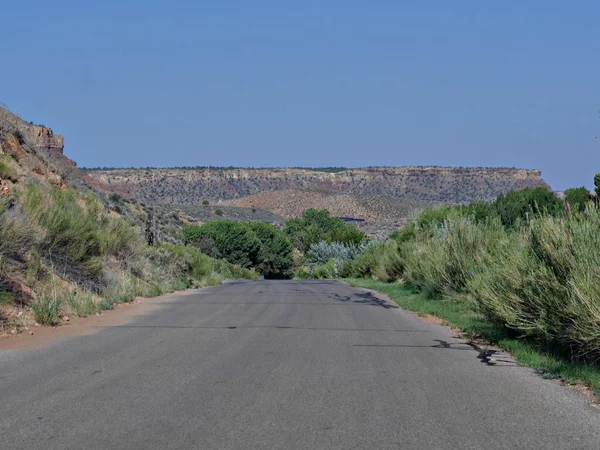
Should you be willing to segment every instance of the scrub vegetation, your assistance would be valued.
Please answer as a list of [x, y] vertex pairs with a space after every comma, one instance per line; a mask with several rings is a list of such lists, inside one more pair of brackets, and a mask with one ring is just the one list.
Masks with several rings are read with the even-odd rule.
[[[92, 187], [85, 176], [63, 155], [45, 146], [50, 139], [55, 146], [63, 141], [48, 129], [31, 131], [30, 125], [5, 109], [0, 108], [0, 334], [11, 330], [15, 333], [35, 324], [55, 325], [71, 316], [89, 316], [141, 296], [147, 297], [187, 288], [218, 284], [225, 279], [258, 277], [255, 269], [205, 255], [198, 249], [173, 242], [148, 245], [142, 225], [146, 222], [147, 212], [117, 194], [109, 195]], [[44, 135], [46, 140], [29, 141]]]
[[420, 312], [441, 316], [475, 336], [481, 336], [514, 352], [520, 361], [571, 381], [580, 380], [600, 391], [600, 211], [587, 193], [585, 197], [582, 189], [568, 191], [564, 201], [545, 188], [528, 188], [499, 196], [493, 203], [476, 202], [466, 205], [450, 206], [425, 210], [403, 229], [397, 231], [388, 240], [360, 244], [322, 241], [310, 244], [302, 268], [297, 271], [297, 277], [348, 278], [356, 285], [373, 288], [389, 294], [401, 305]]

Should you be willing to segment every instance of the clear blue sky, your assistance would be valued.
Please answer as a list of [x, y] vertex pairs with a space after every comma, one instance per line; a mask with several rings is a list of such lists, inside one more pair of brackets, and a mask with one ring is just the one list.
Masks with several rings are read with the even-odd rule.
[[9, 1], [2, 6], [0, 100], [28, 120], [48, 125], [66, 137], [66, 153], [82, 166], [167, 166], [192, 165], [290, 166], [438, 165], [461, 166], [512, 166], [542, 169], [545, 178], [556, 189], [592, 183], [593, 174], [600, 171], [600, 84], [600, 4], [599, 0], [557, 1], [355, 1], [351, 0], [155, 1]]

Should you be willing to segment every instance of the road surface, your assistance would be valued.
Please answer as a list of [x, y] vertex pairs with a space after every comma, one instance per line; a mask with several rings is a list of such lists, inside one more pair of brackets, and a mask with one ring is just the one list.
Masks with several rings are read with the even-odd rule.
[[420, 321], [412, 315], [381, 301], [366, 291], [331, 281], [243, 281], [206, 289], [167, 302], [165, 307], [140, 317], [127, 324], [103, 328], [93, 335], [65, 338], [42, 349], [0, 352], [0, 449], [308, 449], [600, 449], [600, 412], [585, 402], [583, 395], [499, 357], [498, 365], [488, 365], [479, 353], [453, 336], [450, 330]]

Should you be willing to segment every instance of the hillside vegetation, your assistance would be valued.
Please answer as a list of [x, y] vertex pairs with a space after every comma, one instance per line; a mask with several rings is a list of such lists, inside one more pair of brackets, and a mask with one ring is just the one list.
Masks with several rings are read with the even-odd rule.
[[117, 303], [130, 301], [137, 296], [152, 296], [189, 287], [216, 284], [227, 278], [256, 278], [256, 271], [203, 255], [198, 249], [173, 244], [147, 245], [139, 224], [145, 221], [145, 211], [119, 197], [107, 196], [90, 185], [86, 176], [77, 169], [76, 165], [62, 154], [63, 139], [44, 127], [31, 125], [4, 109], [0, 109], [0, 332], [9, 330], [14, 333], [37, 324], [54, 325], [69, 315], [85, 316], [110, 309]]

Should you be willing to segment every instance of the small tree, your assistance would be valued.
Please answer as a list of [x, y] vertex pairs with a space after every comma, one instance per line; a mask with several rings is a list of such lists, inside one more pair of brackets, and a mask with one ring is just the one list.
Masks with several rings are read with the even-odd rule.
[[202, 205], [205, 206], [209, 206], [209, 201], [206, 199], [205, 198], [202, 202]]
[[209, 249], [212, 255], [220, 255], [229, 262], [248, 268], [256, 265], [261, 243], [257, 236], [249, 227], [242, 223], [231, 220], [216, 220], [208, 223], [202, 226], [184, 226], [183, 233], [185, 243], [193, 245], [202, 250]]
[[309, 209], [304, 212], [303, 217], [296, 219], [291, 219], [286, 222], [285, 232], [290, 238], [295, 247], [304, 252], [307, 252], [312, 244], [322, 241], [331, 242], [339, 242], [345, 244], [358, 244], [365, 238], [365, 234], [358, 230], [353, 226], [336, 217], [332, 217], [328, 210], [323, 210]]
[[504, 195], [500, 195], [493, 204], [494, 208], [499, 215], [504, 225], [509, 227], [513, 227], [521, 220], [528, 221], [533, 215], [545, 214], [555, 216], [559, 215], [564, 209], [563, 203], [555, 193], [543, 187], [538, 187], [534, 188], [527, 188], [520, 190], [511, 191]]
[[597, 173], [594, 178], [595, 190], [597, 198], [599, 198], [600, 196], [600, 173]]
[[267, 279], [283, 279], [292, 277], [293, 253], [293, 247], [289, 238], [281, 231], [274, 226], [264, 222], [252, 222], [247, 225], [256, 235], [261, 242], [261, 248], [258, 254], [256, 269]]
[[589, 202], [589, 190], [585, 187], [581, 187], [577, 188], [567, 189], [565, 192], [565, 201], [569, 206], [570, 210], [574, 212], [577, 211], [581, 212], [585, 210], [586, 206]]

